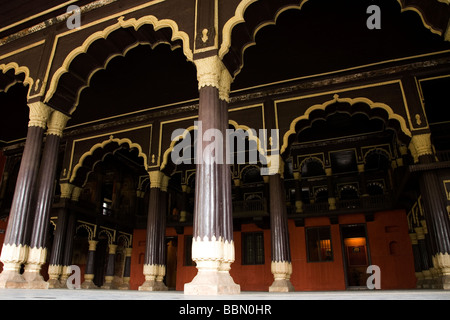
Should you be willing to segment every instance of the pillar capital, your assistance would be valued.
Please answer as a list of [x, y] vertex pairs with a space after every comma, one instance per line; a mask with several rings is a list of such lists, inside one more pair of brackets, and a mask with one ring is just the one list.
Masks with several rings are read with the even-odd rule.
[[82, 188], [78, 187], [75, 186], [72, 192], [71, 200], [74, 201], [78, 201], [81, 194]]
[[365, 166], [363, 162], [362, 164], [358, 164], [357, 167], [359, 173], [363, 173], [365, 170]]
[[198, 85], [199, 91], [202, 87], [209, 86], [216, 87], [219, 91], [219, 99], [229, 102], [229, 96], [231, 84], [233, 80], [232, 76], [221, 60], [217, 55], [212, 56], [200, 59], [194, 61], [197, 69], [197, 73]]
[[63, 133], [63, 129], [64, 130], [68, 120], [70, 119], [70, 117], [56, 110], [54, 110], [51, 114], [48, 123], [48, 127], [47, 134], [50, 135], [52, 134], [57, 136], [62, 137]]
[[158, 170], [154, 170], [156, 171], [151, 171], [149, 172], [150, 184], [150, 188], [156, 188], [161, 189], [162, 185], [162, 182], [164, 174], [160, 171]]
[[418, 237], [416, 233], [409, 233], [409, 234], [411, 241], [412, 245], [417, 245], [418, 243]]
[[426, 155], [432, 155], [433, 153], [431, 141], [431, 133], [427, 133], [423, 134], [420, 134], [412, 136], [410, 144], [410, 149], [413, 153], [413, 150], [411, 150], [411, 145], [412, 145], [418, 157]]
[[199, 91], [202, 87], [209, 86], [216, 87], [218, 90], [220, 87], [220, 80], [222, 75], [222, 71], [225, 67], [222, 62], [220, 58], [216, 55], [200, 59], [194, 61], [197, 69], [197, 75], [198, 85]]
[[109, 254], [115, 254], [117, 249], [118, 245], [114, 244], [109, 244], [108, 246], [109, 250]]
[[42, 102], [38, 101], [39, 102], [28, 103], [29, 109], [29, 121], [28, 126], [31, 127], [33, 126], [38, 127], [45, 129], [47, 126], [47, 120], [49, 119], [52, 109]]
[[416, 234], [416, 238], [419, 240], [425, 239], [425, 235], [423, 227], [418, 227], [414, 228]]
[[60, 184], [61, 194], [61, 198], [68, 199], [70, 199], [75, 186], [73, 184], [67, 183], [62, 183]]
[[170, 177], [163, 174], [161, 180], [161, 189], [162, 191], [167, 192], [168, 190], [168, 186], [170, 178]]
[[[329, 168], [325, 168], [326, 177], [327, 176], [331, 176], [332, 174], [332, 169], [330, 166]], [[359, 171], [359, 168], [358, 169]]]
[[277, 154], [273, 155], [268, 155], [267, 158], [267, 166], [266, 168], [262, 168], [261, 173], [263, 176], [266, 175], [271, 175], [280, 174], [280, 176], [283, 176], [284, 170], [284, 162], [281, 156]]
[[131, 257], [132, 253], [132, 249], [130, 246], [129, 248], [125, 248], [126, 257]]
[[229, 95], [232, 81], [234, 80], [226, 67], [223, 67], [222, 71], [221, 72], [221, 76], [219, 82], [219, 99], [224, 101], [229, 102]]
[[95, 251], [96, 249], [96, 248], [98, 241], [94, 240], [90, 240], [88, 241], [89, 245], [89, 251]]

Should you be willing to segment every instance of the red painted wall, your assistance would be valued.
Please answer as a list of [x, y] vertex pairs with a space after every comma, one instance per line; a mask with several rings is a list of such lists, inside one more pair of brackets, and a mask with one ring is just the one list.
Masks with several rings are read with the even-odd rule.
[[[0, 231], [1, 229], [0, 236], [0, 251], [3, 246], [6, 228], [7, 226], [7, 219], [3, 220], [0, 220]], [[3, 172], [4, 172], [4, 168], [6, 161], [6, 157], [4, 156], [2, 151], [0, 149], [0, 191], [2, 187], [2, 185], [1, 187]], [[0, 273], [3, 269], [3, 263], [0, 262]]]
[[135, 229], [133, 235], [132, 254], [131, 258], [130, 281], [130, 289], [134, 290], [138, 290], [138, 288], [145, 280], [143, 273], [143, 269], [145, 253], [146, 243], [146, 229]]
[[[305, 219], [305, 227], [296, 227], [293, 221], [289, 220], [289, 227], [293, 272], [291, 281], [297, 291], [326, 290], [346, 290], [344, 267], [340, 229], [340, 225], [366, 223], [368, 242], [371, 258], [371, 263], [377, 265], [381, 268], [381, 289], [398, 289], [415, 288], [415, 276], [412, 249], [407, 226], [406, 213], [402, 210], [375, 213], [373, 222], [366, 222], [363, 214], [346, 215], [339, 218], [339, 224], [331, 225], [328, 218], [321, 217]], [[263, 230], [252, 224], [242, 226], [241, 231], [234, 233], [236, 259], [231, 267], [231, 274], [235, 282], [240, 285], [242, 291], [267, 291], [274, 280], [270, 270], [271, 254], [271, 239], [270, 230]], [[307, 262], [305, 228], [315, 226], [330, 226], [333, 254], [333, 261], [321, 262]], [[241, 265], [242, 246], [241, 239], [241, 233], [259, 231], [264, 231], [265, 265]], [[192, 235], [192, 227], [186, 227], [183, 235], [176, 235], [174, 228], [168, 228], [165, 236], [178, 236], [176, 290], [183, 291], [185, 283], [191, 282], [198, 270], [192, 266], [184, 266], [184, 235]], [[144, 282], [143, 269], [143, 264], [145, 252], [145, 230], [135, 230], [133, 238], [133, 251], [131, 263], [131, 289], [136, 289]]]
[[381, 289], [400, 289], [415, 288], [416, 281], [414, 269], [414, 261], [411, 242], [408, 232], [408, 227], [406, 217], [406, 213], [402, 210], [392, 211], [380, 212], [375, 215], [375, 221], [367, 223], [367, 228], [369, 244], [371, 252], [372, 264], [379, 266], [381, 271]]
[[[1, 248], [2, 250], [3, 246], [5, 235], [6, 230], [8, 221], [7, 217], [5, 220], [0, 220], [0, 230], [2, 230], [2, 232], [0, 234], [0, 254], [1, 252]], [[0, 273], [3, 269], [3, 264], [4, 263], [0, 262]]]

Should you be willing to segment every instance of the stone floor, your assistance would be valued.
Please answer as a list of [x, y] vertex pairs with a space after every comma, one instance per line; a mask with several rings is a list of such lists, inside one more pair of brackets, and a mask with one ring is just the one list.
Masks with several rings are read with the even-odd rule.
[[258, 292], [242, 292], [238, 295], [202, 296], [189, 296], [180, 291], [152, 292], [113, 290], [101, 290], [103, 289], [90, 290], [48, 289], [50, 290], [30, 289], [0, 289], [0, 300], [163, 300], [167, 301], [174, 300], [178, 301], [201, 300], [231, 300], [240, 301], [251, 300], [255, 301], [264, 300], [450, 300], [450, 291], [438, 290], [375, 290], [353, 291], [331, 291], [309, 292], [278, 293]]

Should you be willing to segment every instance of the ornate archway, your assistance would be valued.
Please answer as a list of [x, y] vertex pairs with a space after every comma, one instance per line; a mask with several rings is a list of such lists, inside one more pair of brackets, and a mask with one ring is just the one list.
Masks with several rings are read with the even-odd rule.
[[27, 66], [19, 66], [16, 62], [12, 62], [7, 64], [0, 64], [0, 92], [7, 92], [9, 88], [10, 88], [17, 83], [21, 83], [25, 86], [31, 87], [35, 81], [30, 77], [30, 72]]
[[122, 17], [114, 24], [101, 31], [96, 32], [87, 38], [82, 45], [76, 48], [69, 53], [61, 65], [54, 73], [49, 84], [45, 99], [45, 103], [68, 114], [72, 114], [78, 105], [81, 92], [84, 88], [88, 87], [93, 76], [96, 72], [107, 67], [108, 63], [115, 57], [125, 55], [130, 50], [139, 45], [148, 45], [153, 48], [162, 43], [167, 44], [173, 49], [181, 47], [188, 61], [193, 61], [193, 53], [189, 46], [189, 37], [184, 31], [180, 31], [175, 21], [168, 19], [159, 20], [153, 16], [146, 16], [137, 20], [133, 18], [126, 20]]
[[125, 148], [129, 150], [136, 150], [138, 156], [142, 162], [142, 166], [147, 170], [148, 165], [147, 156], [142, 150], [141, 146], [126, 138], [120, 139], [111, 137], [107, 140], [106, 140], [91, 147], [91, 149], [83, 154], [73, 169], [70, 178], [70, 183], [80, 187], [82, 187], [86, 182], [90, 173], [94, 170], [95, 165], [103, 160], [107, 155], [116, 153], [116, 152]]
[[[236, 76], [242, 68], [244, 63], [244, 53], [246, 49], [256, 44], [256, 36], [259, 31], [266, 26], [276, 24], [279, 16], [284, 12], [291, 9], [302, 10], [303, 6], [310, 1], [306, 0], [242, 0], [236, 8], [234, 15], [224, 25], [222, 31], [223, 39], [219, 49], [219, 55], [232, 75]], [[445, 1], [409, 0], [397, 0], [401, 12], [410, 11], [417, 13], [424, 27], [428, 29], [432, 33], [440, 36], [445, 40], [450, 41], [450, 30], [448, 26], [450, 18], [450, 10], [448, 10], [448, 5]]]
[[385, 123], [386, 127], [396, 132], [399, 140], [408, 143], [411, 137], [411, 133], [405, 119], [401, 116], [395, 113], [391, 107], [383, 103], [378, 102], [374, 102], [369, 99], [364, 97], [352, 98], [341, 98], [336, 93], [332, 99], [322, 104], [317, 104], [310, 107], [306, 110], [304, 114], [296, 118], [291, 122], [289, 130], [284, 134], [280, 150], [281, 155], [287, 150], [290, 143], [292, 143], [294, 135], [297, 133], [299, 127], [309, 127], [315, 119], [326, 119], [327, 115], [337, 112], [343, 112], [351, 115], [361, 113], [365, 114], [370, 119], [376, 118], [381, 120]]

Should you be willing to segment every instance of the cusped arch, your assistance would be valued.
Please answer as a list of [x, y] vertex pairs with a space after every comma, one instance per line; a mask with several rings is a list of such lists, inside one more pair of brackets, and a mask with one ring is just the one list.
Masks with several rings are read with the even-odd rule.
[[[219, 56], [224, 62], [231, 73], [235, 76], [240, 72], [243, 66], [243, 60], [244, 52], [247, 48], [256, 44], [255, 37], [259, 30], [266, 26], [276, 24], [278, 18], [281, 13], [291, 9], [301, 10], [302, 8], [309, 0], [291, 0], [276, 2], [272, 0], [241, 0], [237, 6], [233, 15], [224, 25], [222, 29], [222, 42], [219, 49]], [[445, 12], [449, 13], [447, 0], [440, 0], [432, 1], [424, 0], [423, 2], [419, 0], [395, 0], [400, 6], [401, 12], [412, 11], [418, 14], [424, 27], [428, 29], [433, 33], [438, 35], [443, 36], [446, 30], [448, 22], [450, 18], [450, 14], [437, 15], [436, 12]], [[232, 50], [232, 35], [233, 29], [242, 24], [250, 24], [241, 32], [245, 40], [240, 39], [237, 50]], [[247, 10], [252, 4], [255, 4], [253, 19], [246, 21], [244, 17]], [[446, 40], [450, 40], [450, 36], [447, 36]], [[230, 55], [229, 59], [225, 56]]]
[[[176, 144], [198, 129], [197, 125], [193, 125], [185, 129], [178, 129], [172, 133], [171, 142], [168, 148], [164, 152], [162, 156], [162, 162], [160, 166], [160, 171], [166, 168], [168, 164], [170, 154], [174, 149]], [[241, 130], [248, 135], [248, 139], [256, 143], [260, 158], [265, 156], [267, 153], [267, 147], [262, 143], [260, 138], [257, 136], [256, 132], [246, 125], [242, 125], [233, 120], [229, 120], [229, 125], [233, 126], [235, 131]], [[191, 144], [193, 141], [193, 137], [191, 137]], [[227, 140], [223, 139], [224, 143]]]
[[[45, 102], [50, 105], [59, 102], [58, 108], [61, 108], [61, 103], [67, 100], [68, 95], [72, 104], [66, 112], [72, 114], [75, 110], [78, 104], [81, 91], [88, 86], [93, 75], [98, 71], [104, 69], [113, 58], [119, 56], [124, 56], [128, 51], [141, 44], [151, 45], [153, 48], [162, 43], [166, 43], [171, 45], [172, 49], [182, 47], [184, 54], [189, 61], [193, 61], [193, 53], [190, 47], [188, 34], [186, 32], [179, 30], [177, 23], [170, 19], [163, 19], [159, 20], [154, 16], [150, 15], [142, 17], [137, 20], [133, 18], [126, 20], [122, 17], [118, 18], [118, 22], [108, 27], [101, 31], [95, 32], [86, 39], [81, 46], [77, 47], [68, 54], [62, 64], [54, 73], [49, 84], [45, 98]], [[61, 97], [58, 98], [58, 87], [64, 75], [70, 76], [77, 84], [75, 90], [70, 91], [66, 88], [62, 89]], [[135, 34], [128, 34], [130, 40], [120, 44], [115, 41], [108, 42], [109, 37], [122, 30], [134, 30]], [[100, 59], [90, 56], [88, 51], [93, 45], [100, 41], [106, 42], [99, 46], [106, 51], [99, 54]], [[81, 57], [86, 57], [82, 64], [90, 66], [86, 69], [79, 73], [73, 70], [72, 63]], [[140, 28], [147, 25], [152, 26], [153, 32], [150, 36], [148, 30], [139, 32]], [[170, 37], [165, 29], [170, 29]]]
[[[321, 104], [317, 104], [310, 107], [306, 110], [304, 114], [296, 118], [291, 122], [289, 130], [284, 134], [282, 144], [280, 150], [280, 154], [283, 154], [287, 149], [289, 145], [289, 138], [297, 133], [296, 126], [301, 120], [311, 121], [312, 119], [311, 114], [316, 111], [326, 112], [327, 107], [337, 103], [342, 103], [347, 104], [351, 107], [357, 104], [361, 104], [368, 107], [368, 110], [358, 111], [353, 113], [364, 112], [370, 119], [375, 118], [379, 118], [386, 122], [394, 121], [398, 124], [398, 128], [393, 129], [404, 139], [402, 140], [410, 139], [412, 135], [405, 119], [400, 115], [395, 113], [391, 107], [384, 103], [379, 102], [375, 102], [365, 97], [349, 98], [340, 98], [339, 95], [335, 94], [332, 100], [327, 101]], [[383, 114], [383, 117], [379, 116]]]
[[7, 92], [9, 88], [15, 84], [20, 82], [27, 86], [31, 88], [34, 82], [34, 81], [30, 76], [30, 72], [27, 66], [20, 66], [15, 62], [11, 62], [6, 64], [0, 64], [0, 72], [5, 75], [5, 79], [0, 79], [0, 92]]
[[239, 175], [240, 178], [243, 183], [263, 182], [263, 178], [261, 174], [261, 169], [258, 165], [250, 164], [245, 166], [240, 170]]
[[89, 174], [93, 171], [96, 164], [104, 160], [107, 155], [112, 154], [121, 149], [126, 145], [131, 149], [136, 149], [138, 152], [138, 156], [143, 159], [143, 163], [146, 171], [148, 167], [147, 155], [142, 151], [142, 147], [138, 144], [133, 142], [127, 138], [116, 138], [110, 137], [109, 139], [92, 146], [90, 150], [84, 153], [80, 158], [78, 162], [73, 169], [69, 182], [79, 186], [84, 186], [87, 181]]
[[319, 157], [310, 156], [310, 157], [303, 159], [299, 166], [300, 173], [302, 174], [302, 177], [308, 177], [312, 175], [308, 174], [304, 174], [312, 171], [313, 172], [312, 176], [319, 175], [325, 175], [325, 165], [322, 159], [318, 158]]

